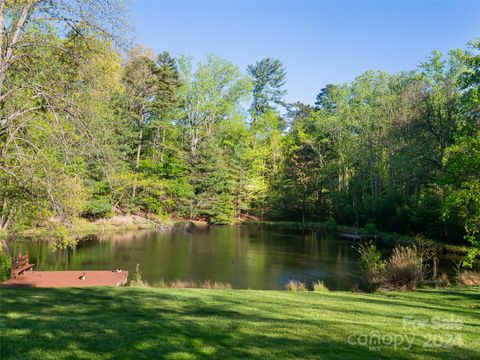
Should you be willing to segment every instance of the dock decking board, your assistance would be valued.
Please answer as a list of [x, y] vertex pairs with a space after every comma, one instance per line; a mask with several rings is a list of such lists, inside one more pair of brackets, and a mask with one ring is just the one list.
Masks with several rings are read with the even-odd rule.
[[[83, 271], [35, 271], [25, 273], [17, 278], [10, 279], [0, 284], [0, 286], [40, 287], [80, 287], [103, 286], [121, 286], [126, 284], [128, 276], [128, 271], [117, 272], [109, 271]], [[80, 281], [80, 276], [84, 274], [85, 272], [85, 279]]]

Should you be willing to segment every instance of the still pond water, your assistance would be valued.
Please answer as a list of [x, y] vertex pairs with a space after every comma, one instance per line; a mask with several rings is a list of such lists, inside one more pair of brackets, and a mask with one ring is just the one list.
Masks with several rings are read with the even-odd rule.
[[[267, 225], [240, 225], [198, 228], [188, 233], [164, 233], [140, 230], [124, 232], [109, 232], [84, 237], [72, 248], [53, 250], [52, 244], [40, 239], [18, 239], [11, 244], [14, 253], [29, 251], [36, 270], [105, 270], [120, 268], [128, 270], [131, 276], [135, 270], [136, 264], [140, 264], [142, 278], [148, 282], [177, 280], [214, 281], [229, 282], [233, 288], [246, 289], [282, 289], [291, 278], [309, 283], [322, 279], [331, 290], [350, 290], [354, 283], [360, 282], [356, 251], [352, 248], [353, 242], [338, 239], [335, 235], [297, 228]], [[440, 269], [451, 269], [452, 259], [443, 258], [440, 262]]]

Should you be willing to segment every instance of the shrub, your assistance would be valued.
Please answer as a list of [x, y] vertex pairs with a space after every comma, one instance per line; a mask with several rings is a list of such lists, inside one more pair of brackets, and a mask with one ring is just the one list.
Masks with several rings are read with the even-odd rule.
[[[429, 272], [433, 280], [437, 277], [438, 265], [439, 260], [438, 258], [439, 246], [432, 240], [428, 239], [421, 235], [416, 235], [414, 242], [417, 249], [418, 256], [421, 258], [423, 269], [423, 273], [425, 277]], [[429, 270], [431, 265], [431, 271]]]
[[464, 270], [458, 274], [456, 278], [458, 283], [466, 285], [480, 285], [480, 273], [476, 271], [474, 271]]
[[337, 223], [335, 219], [331, 217], [324, 222], [323, 226], [326, 231], [333, 231], [337, 229]]
[[374, 235], [378, 234], [378, 230], [375, 224], [373, 223], [368, 223], [364, 226], [363, 230], [363, 234], [368, 235]]
[[11, 257], [2, 249], [0, 249], [0, 282], [2, 282], [10, 278], [11, 270]]
[[285, 285], [285, 289], [291, 291], [305, 291], [306, 289], [305, 283], [295, 280], [291, 280], [286, 284]]
[[448, 276], [446, 273], [442, 273], [435, 281], [436, 281], [436, 285], [439, 287], [449, 287], [451, 284], [449, 280]]
[[392, 255], [387, 262], [387, 277], [388, 285], [395, 287], [415, 288], [418, 283], [423, 280], [424, 275], [423, 272], [423, 266], [422, 259], [415, 245], [405, 247], [397, 246], [394, 250]]
[[417, 285], [418, 288], [442, 288], [451, 286], [451, 284], [447, 274], [443, 273], [442, 273], [434, 279], [433, 278], [424, 280]]
[[370, 291], [372, 289], [376, 286], [382, 281], [384, 273], [385, 267], [385, 263], [382, 259], [381, 253], [373, 243], [369, 242], [369, 243], [358, 245], [357, 250], [360, 255], [359, 264], [362, 275], [366, 282]]
[[136, 264], [136, 268], [135, 273], [133, 276], [132, 280], [131, 280], [129, 285], [133, 287], [149, 287], [149, 284], [143, 281], [142, 276], [140, 269], [140, 264]]
[[327, 286], [326, 286], [324, 282], [319, 280], [313, 283], [313, 291], [320, 292], [328, 292], [329, 290]]
[[86, 208], [83, 210], [82, 215], [84, 217], [93, 219], [108, 218], [113, 215], [112, 209], [112, 205], [109, 199], [104, 197], [99, 198], [95, 198], [91, 200], [86, 204]]

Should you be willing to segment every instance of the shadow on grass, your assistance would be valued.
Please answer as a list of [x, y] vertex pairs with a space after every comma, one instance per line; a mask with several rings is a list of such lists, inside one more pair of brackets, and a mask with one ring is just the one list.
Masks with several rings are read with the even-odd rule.
[[[375, 313], [371, 305], [380, 306], [375, 298], [349, 296], [345, 294], [329, 295], [324, 298], [306, 295], [282, 294], [279, 299], [277, 293], [204, 291], [187, 290], [163, 291], [100, 288], [90, 289], [5, 289], [0, 289], [0, 355], [2, 359], [29, 359], [50, 357], [55, 359], [132, 358], [140, 359], [177, 358], [247, 358], [251, 359], [312, 358], [352, 359], [384, 358], [407, 359], [417, 357], [443, 359], [459, 358], [469, 359], [478, 358], [480, 353], [466, 348], [430, 349], [423, 347], [421, 340], [415, 342], [409, 351], [387, 346], [379, 352], [347, 341], [349, 335], [376, 330], [370, 325], [357, 323], [357, 315], [366, 320], [387, 315]], [[343, 322], [329, 316], [316, 317], [317, 311], [337, 312], [344, 317]], [[369, 306], [362, 308], [361, 302]], [[429, 307], [422, 306], [421, 311]], [[382, 322], [388, 322], [388, 316]]]

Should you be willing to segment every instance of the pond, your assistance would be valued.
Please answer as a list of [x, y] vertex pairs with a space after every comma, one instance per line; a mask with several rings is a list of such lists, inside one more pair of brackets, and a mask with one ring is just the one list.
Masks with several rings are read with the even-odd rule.
[[[350, 290], [354, 284], [360, 282], [357, 259], [357, 255], [352, 242], [339, 239], [333, 234], [324, 234], [320, 232], [299, 227], [257, 225], [222, 226], [197, 228], [193, 232], [179, 233], [165, 233], [143, 230], [120, 232], [108, 232], [84, 237], [72, 248], [53, 250], [50, 242], [39, 239], [18, 239], [10, 244], [15, 255], [28, 249], [36, 270], [105, 270], [119, 268], [128, 270], [131, 276], [135, 271], [136, 264], [139, 264], [143, 279], [151, 283], [161, 280], [169, 281], [176, 280], [215, 281], [228, 282], [236, 289], [282, 289], [291, 278], [309, 283], [322, 279], [331, 290]], [[453, 258], [441, 258], [439, 269], [450, 272], [453, 265]]]

